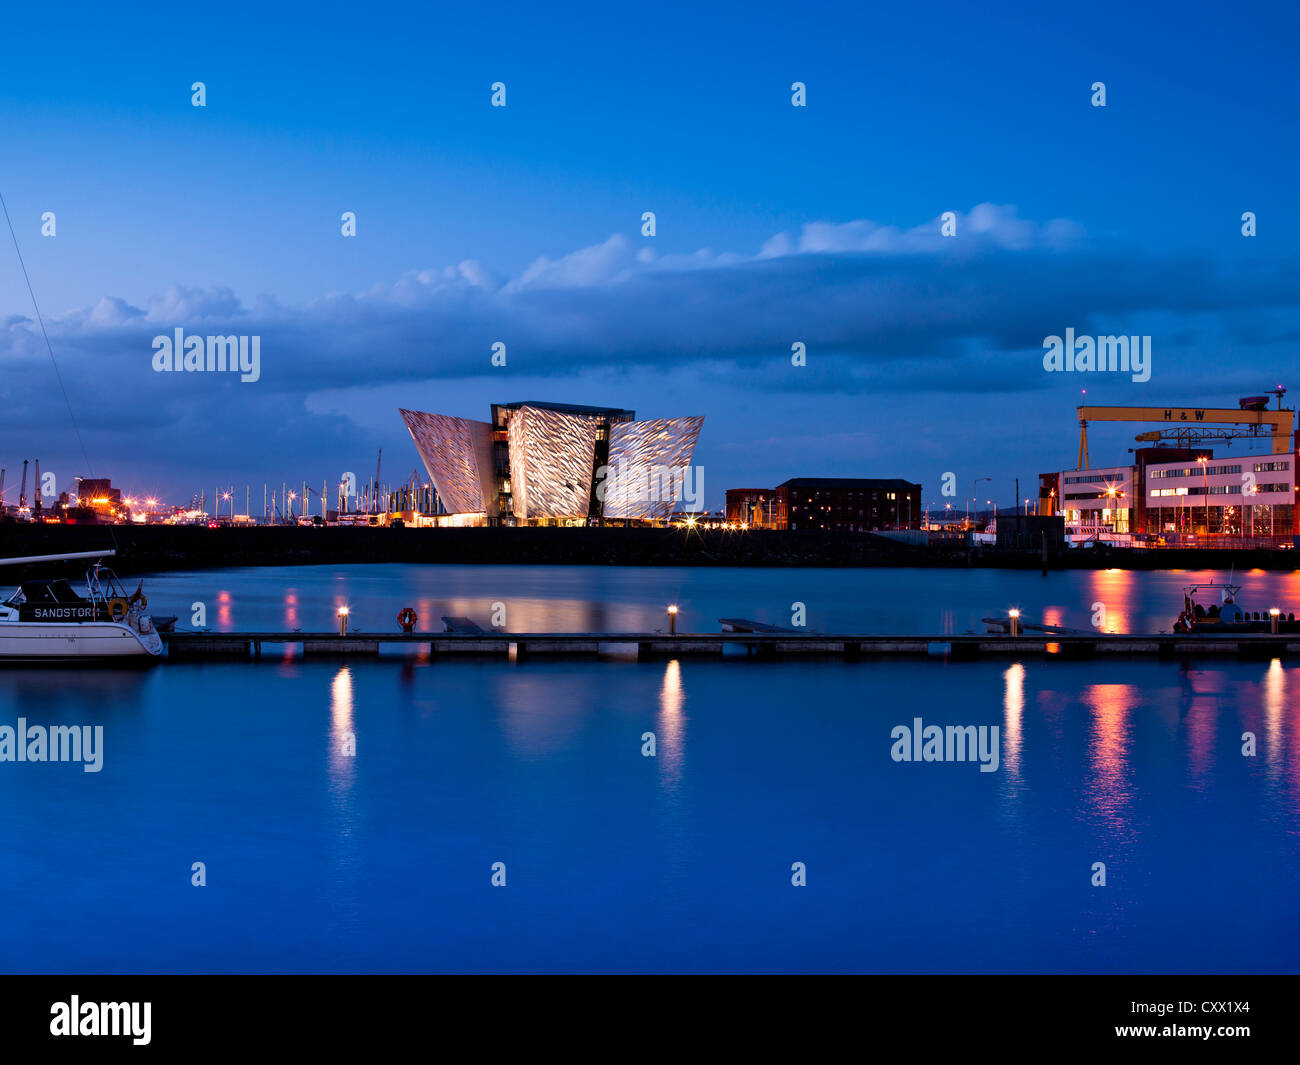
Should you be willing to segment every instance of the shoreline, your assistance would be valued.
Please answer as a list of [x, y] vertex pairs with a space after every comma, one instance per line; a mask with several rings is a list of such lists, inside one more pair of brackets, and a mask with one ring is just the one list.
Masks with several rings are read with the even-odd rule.
[[[0, 527], [0, 558], [117, 549], [108, 564], [122, 576], [173, 571], [254, 566], [335, 565], [378, 563], [465, 565], [575, 565], [768, 568], [908, 568], [1036, 570], [1044, 566], [1039, 552], [943, 544], [913, 547], [870, 533], [753, 530], [741, 532], [632, 528], [504, 528], [414, 529], [280, 526], [211, 529], [192, 526], [74, 526], [7, 523]], [[1265, 550], [1173, 548], [1141, 550], [1102, 547], [1048, 551], [1047, 570], [1123, 569], [1132, 570], [1263, 570], [1289, 572], [1300, 570], [1300, 556], [1293, 550]], [[43, 572], [66, 572], [68, 564], [50, 564], [8, 567], [8, 582]]]

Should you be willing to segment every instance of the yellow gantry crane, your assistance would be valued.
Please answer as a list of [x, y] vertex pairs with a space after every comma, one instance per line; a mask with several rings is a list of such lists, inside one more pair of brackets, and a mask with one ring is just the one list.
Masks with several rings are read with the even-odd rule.
[[[1291, 453], [1294, 411], [1280, 407], [1286, 389], [1279, 385], [1273, 391], [1278, 401], [1278, 409], [1267, 410], [1268, 396], [1247, 397], [1240, 400], [1240, 408], [1082, 406], [1077, 408], [1080, 431], [1078, 470], [1090, 469], [1086, 424], [1090, 421], [1166, 423], [1167, 428], [1141, 433], [1135, 439], [1140, 442], [1156, 442], [1168, 439], [1177, 440], [1184, 446], [1191, 446], [1193, 441], [1213, 439], [1268, 438], [1274, 454]], [[1237, 427], [1230, 429], [1202, 428], [1224, 425]]]

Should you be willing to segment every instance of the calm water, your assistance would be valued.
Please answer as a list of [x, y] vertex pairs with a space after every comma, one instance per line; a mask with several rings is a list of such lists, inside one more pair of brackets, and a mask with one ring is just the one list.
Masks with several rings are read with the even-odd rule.
[[[249, 664], [166, 664], [147, 671], [12, 669], [0, 674], [0, 724], [103, 724], [104, 770], [92, 775], [71, 764], [0, 763], [0, 901], [8, 920], [0, 960], [4, 971], [1300, 971], [1300, 672], [1277, 661], [1188, 669], [1169, 663], [742, 662], [305, 662]], [[426, 619], [445, 612], [486, 618], [494, 600], [506, 601], [512, 629], [622, 629], [661, 623], [661, 604], [677, 598], [689, 629], [735, 614], [780, 620], [790, 601], [806, 601], [813, 628], [972, 628], [990, 607], [1011, 604], [1083, 627], [1095, 598], [1115, 603], [1131, 628], [1159, 628], [1187, 575], [618, 570], [323, 568], [159, 576], [146, 587], [159, 614], [206, 598], [222, 627], [327, 627], [339, 596], [378, 629], [408, 602]], [[999, 725], [1002, 764], [990, 774], [969, 763], [894, 763], [890, 730], [917, 717], [934, 724]], [[1296, 578], [1258, 576], [1259, 596], [1284, 596]], [[192, 862], [206, 862], [208, 886], [190, 886]], [[807, 863], [807, 887], [790, 885], [794, 861]], [[507, 887], [491, 887], [492, 863], [505, 862]], [[1092, 864], [1106, 862], [1107, 886], [1091, 887]], [[657, 735], [657, 757], [640, 754], [645, 731]], [[1257, 736], [1257, 756], [1242, 757], [1244, 731]]]
[[[1105, 632], [1167, 632], [1183, 607], [1183, 586], [1227, 575], [1210, 571], [1067, 571], [1041, 576], [1037, 571], [876, 569], [756, 569], [704, 568], [373, 565], [246, 569], [170, 574], [148, 579], [146, 587], [154, 613], [180, 615], [180, 627], [192, 627], [192, 603], [204, 603], [207, 626], [224, 631], [258, 629], [324, 631], [335, 628], [337, 607], [349, 605], [352, 627], [373, 631], [398, 631], [396, 616], [405, 605], [416, 609], [421, 631], [442, 631], [441, 616], [468, 616], [489, 627], [496, 602], [505, 605], [505, 628], [514, 631], [649, 631], [666, 628], [666, 604], [679, 604], [679, 631], [717, 632], [719, 617], [744, 617], [790, 626], [794, 603], [804, 604], [808, 629], [831, 632], [961, 633], [986, 631], [980, 620], [1017, 606], [1030, 621], [1089, 630], [1103, 605]], [[1235, 575], [1245, 609], [1265, 611], [1273, 605], [1300, 614], [1300, 571], [1280, 573], [1255, 570]]]

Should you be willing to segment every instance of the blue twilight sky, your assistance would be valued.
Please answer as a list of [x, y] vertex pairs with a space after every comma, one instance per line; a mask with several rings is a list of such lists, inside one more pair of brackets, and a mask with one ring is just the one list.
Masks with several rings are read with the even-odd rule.
[[[397, 406], [486, 418], [489, 402], [533, 398], [634, 407], [640, 416], [706, 415], [697, 455], [711, 508], [728, 486], [767, 486], [795, 476], [907, 476], [937, 501], [941, 473], [992, 478], [1000, 502], [1075, 458], [1080, 387], [1093, 402], [1222, 405], [1295, 379], [1300, 293], [1297, 14], [1293, 5], [1223, 5], [695, 4], [398, 5], [35, 6], [7, 13], [0, 77], [0, 183], [96, 475], [178, 500], [212, 488], [368, 476], [382, 446], [386, 479], [403, 479], [418, 463]], [[0, 347], [5, 415], [0, 454], [12, 487], [26, 457], [66, 482], [85, 471], [7, 232], [0, 247]], [[1044, 372], [1043, 338], [1071, 327], [1079, 334], [1150, 334], [1152, 378]], [[261, 380], [153, 372], [153, 337], [185, 333], [261, 336]], [[1094, 465], [1122, 460], [1138, 427], [1091, 432]], [[357, 236], [340, 235], [341, 212], [356, 212]], [[944, 211], [958, 214], [956, 237], [939, 235]], [[807, 84], [807, 107], [791, 107], [792, 82]], [[206, 83], [206, 108], [191, 107], [192, 82]], [[489, 365], [495, 341], [507, 344], [507, 367]], [[807, 344], [807, 367], [791, 366], [792, 343]], [[506, 83], [506, 108], [489, 105], [495, 81]], [[1258, 236], [1241, 235], [1244, 211], [1256, 212]], [[641, 235], [642, 212], [656, 212], [656, 236]], [[1106, 107], [1091, 106], [1093, 82], [1106, 83]], [[41, 236], [45, 211], [56, 214], [56, 237]]]

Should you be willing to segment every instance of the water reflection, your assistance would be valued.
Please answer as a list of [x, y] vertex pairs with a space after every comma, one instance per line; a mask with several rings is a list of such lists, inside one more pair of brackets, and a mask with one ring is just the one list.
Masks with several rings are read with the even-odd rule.
[[680, 782], [684, 752], [684, 738], [685, 722], [683, 710], [685, 698], [679, 659], [672, 659], [666, 665], [659, 698], [659, 712], [656, 722], [656, 739], [661, 781], [668, 790], [674, 790]]
[[[186, 925], [186, 953], [219, 970], [412, 971], [449, 959], [484, 967], [673, 970], [685, 956], [722, 968], [781, 969], [796, 955], [820, 969], [1147, 971], [1295, 971], [1300, 928], [1300, 747], [1282, 666], [1225, 659], [1185, 674], [1163, 662], [886, 662], [834, 667], [802, 663], [524, 661], [514, 670], [499, 662], [443, 661], [422, 671], [414, 686], [436, 712], [405, 696], [391, 662], [309, 659], [294, 667], [302, 679], [289, 684], [272, 665], [171, 662], [142, 674], [42, 670], [37, 696], [65, 701], [51, 720], [103, 714], [97, 684], [136, 692], [108, 743], [105, 775], [0, 769], [0, 898], [21, 898], [25, 917], [10, 928], [5, 953], [14, 968], [76, 969], [88, 956], [83, 927], [65, 914], [91, 906], [101, 953], [138, 969], [166, 971], [181, 957], [169, 944], [137, 932], [160, 922]], [[951, 720], [1001, 724], [1004, 777], [983, 778], [973, 766], [884, 768], [883, 717], [863, 708], [912, 704], [958, 706]], [[194, 836], [210, 826], [228, 846], [226, 862], [261, 879], [265, 891], [244, 892], [242, 937], [220, 913], [204, 919], [159, 875], [181, 821]], [[501, 894], [445, 877], [447, 847], [473, 854], [527, 853], [527, 914], [503, 917]], [[794, 847], [841, 862], [844, 883], [864, 883], [883, 866], [899, 871], [872, 889], [880, 905], [862, 906], [862, 891], [825, 891], [792, 922], [785, 878]], [[1219, 720], [1214, 788], [1194, 791], [1185, 730], [1202, 723], [1207, 701]], [[82, 891], [87, 857], [121, 864], [112, 893]], [[19, 670], [0, 689], [10, 725], [32, 685]], [[1239, 758], [1239, 714], [1270, 749], [1256, 760]], [[361, 762], [343, 755], [342, 739], [368, 725]], [[1087, 887], [1091, 862], [1106, 861], [1111, 887]], [[640, 734], [656, 731], [659, 761], [639, 757]], [[960, 915], [961, 936], [935, 926], [936, 911]], [[1217, 856], [1231, 876], [1201, 875], [1204, 855]], [[738, 872], [721, 889], [709, 873], [721, 861]], [[113, 849], [125, 823], [140, 846]], [[955, 838], [968, 875], [952, 876]], [[284, 601], [279, 592], [265, 600], [274, 620]], [[798, 714], [814, 689], [817, 712]]]
[[332, 680], [330, 705], [329, 758], [331, 787], [337, 800], [339, 789], [350, 788], [355, 770], [356, 740], [353, 718], [354, 706], [353, 677], [349, 667], [341, 667]]
[[[1135, 572], [1119, 569], [1110, 569], [1092, 574], [1093, 603], [1089, 604], [1090, 622], [1095, 618], [1102, 623], [1098, 626], [1104, 633], [1125, 633], [1133, 631], [1134, 599], [1138, 581]], [[1100, 604], [1104, 611], [1097, 610]]]
[[1021, 778], [1022, 721], [1024, 709], [1024, 683], [1026, 671], [1022, 663], [1014, 663], [1005, 670], [1003, 675], [1004, 683], [1003, 714], [1004, 719], [1002, 763], [1008, 779], [1018, 784]]
[[1001, 760], [999, 777], [1002, 795], [1002, 808], [1005, 815], [1018, 820], [1021, 814], [1024, 791], [1022, 757], [1025, 698], [1024, 686], [1026, 674], [1025, 666], [1017, 662], [1007, 667], [1003, 673], [1003, 720], [1001, 740]]
[[488, 671], [488, 705], [497, 712], [501, 732], [516, 757], [530, 761], [547, 758], [570, 749], [577, 743], [590, 717], [601, 712], [615, 700], [617, 695], [600, 690], [594, 691], [575, 677], [553, 672], [550, 664], [525, 661], [517, 665], [500, 662], [475, 667]]
[[147, 665], [129, 664], [106, 667], [91, 667], [81, 664], [56, 668], [34, 665], [7, 666], [4, 671], [3, 700], [18, 712], [29, 715], [47, 708], [61, 711], [70, 706], [82, 707], [92, 715], [105, 708], [139, 709], [149, 686], [155, 684], [154, 672], [161, 664], [155, 662]]
[[1201, 791], [1205, 788], [1213, 765], [1217, 736], [1219, 714], [1224, 692], [1224, 677], [1217, 672], [1185, 669], [1182, 674], [1183, 689], [1180, 698], [1180, 712], [1187, 737], [1191, 785]]
[[1286, 672], [1280, 659], [1274, 658], [1270, 663], [1264, 678], [1264, 709], [1265, 732], [1264, 741], [1266, 748], [1265, 756], [1270, 777], [1276, 779], [1282, 763], [1283, 733], [1284, 714], [1286, 705]]
[[1125, 684], [1093, 684], [1084, 689], [1081, 700], [1090, 712], [1090, 742], [1088, 746], [1090, 770], [1085, 789], [1090, 813], [1117, 838], [1131, 840], [1130, 810], [1133, 798], [1129, 751], [1131, 741], [1129, 716], [1130, 708], [1139, 702], [1139, 688]]
[[[396, 631], [398, 610], [416, 604], [422, 631], [439, 631], [442, 615], [462, 615], [490, 627], [494, 603], [509, 604], [505, 627], [513, 631], [650, 631], [666, 629], [665, 603], [685, 603], [678, 622], [685, 631], [715, 631], [718, 617], [750, 617], [788, 625], [788, 603], [815, 599], [820, 603], [818, 627], [829, 631], [934, 633], [984, 631], [980, 620], [1015, 602], [1029, 619], [1069, 628], [1092, 629], [1096, 602], [1106, 607], [1105, 631], [1168, 632], [1182, 606], [1183, 586], [1227, 575], [1218, 571], [1061, 571], [1043, 578], [1035, 571], [967, 570], [959, 574], [919, 569], [806, 570], [572, 566], [429, 566], [377, 564], [341, 566], [271, 567], [199, 573], [169, 573], [147, 578], [157, 613], [181, 614], [193, 600], [212, 602], [213, 581], [221, 581], [215, 623], [223, 628], [328, 630], [337, 626], [336, 608], [350, 599], [357, 626], [374, 631]], [[1300, 573], [1251, 572], [1237, 575], [1243, 604], [1253, 611], [1276, 605], [1288, 612], [1300, 611]], [[889, 612], [871, 610], [869, 603], [891, 602]]]
[[332, 844], [334, 875], [326, 891], [335, 908], [334, 918], [341, 924], [338, 934], [349, 935], [359, 922], [361, 906], [356, 881], [359, 864], [358, 850], [362, 829], [357, 817], [355, 787], [357, 744], [354, 720], [354, 677], [349, 667], [341, 667], [333, 677], [330, 687], [330, 714], [328, 767], [330, 804], [333, 824]]

